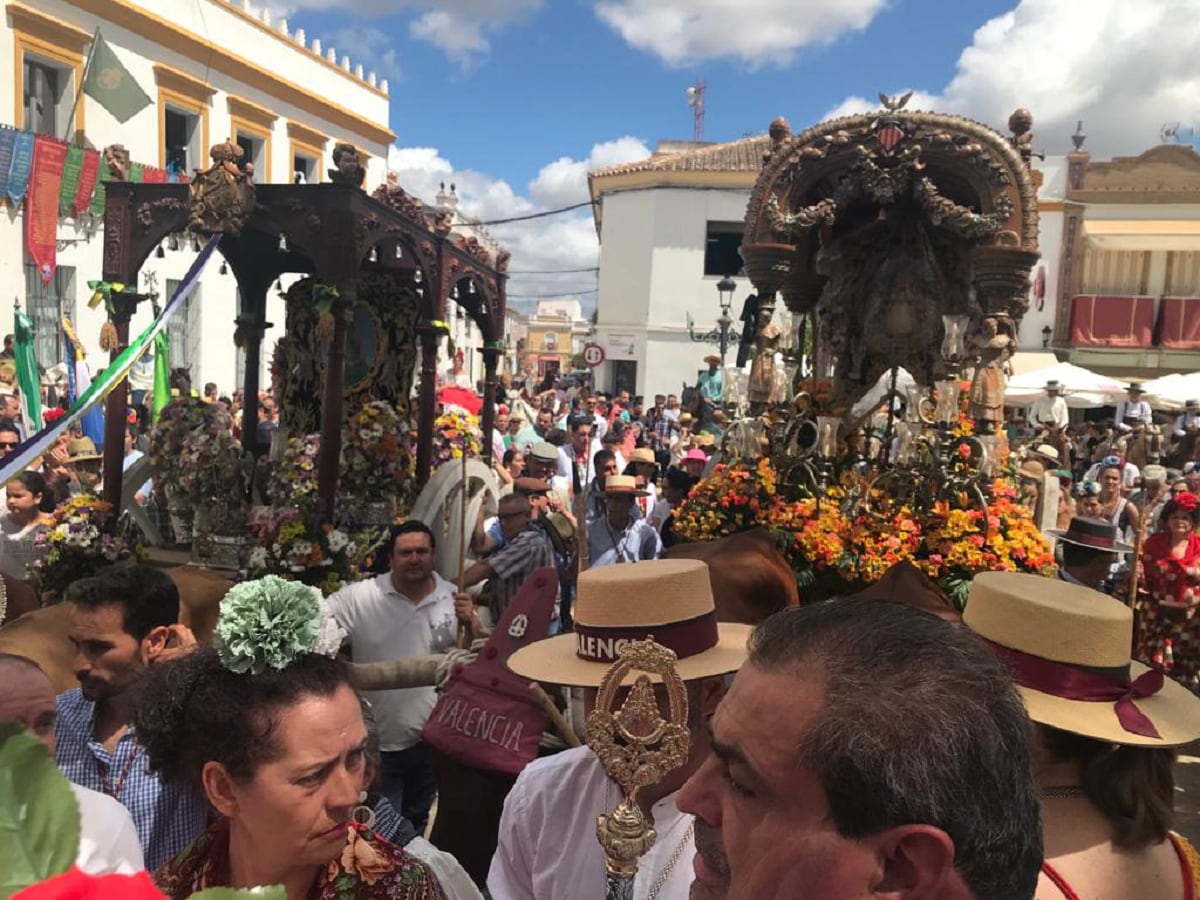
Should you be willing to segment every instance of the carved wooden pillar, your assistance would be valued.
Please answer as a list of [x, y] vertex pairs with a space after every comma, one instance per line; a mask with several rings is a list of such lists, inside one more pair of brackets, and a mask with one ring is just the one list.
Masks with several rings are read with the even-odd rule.
[[[136, 286], [138, 273], [132, 267], [132, 185], [110, 181], [106, 200], [104, 223], [103, 280]], [[102, 477], [104, 499], [119, 511], [122, 489], [128, 382], [124, 377], [109, 394], [106, 403]], [[115, 308], [111, 318], [117, 333], [118, 347], [110, 352], [110, 364], [128, 344], [130, 319], [137, 302], [119, 292], [113, 292], [111, 296]]]
[[418, 445], [417, 464], [417, 487], [422, 487], [427, 483], [430, 476], [432, 463], [432, 446], [436, 399], [436, 365], [438, 342], [441, 333], [438, 328], [431, 326], [422, 326], [418, 331], [421, 348], [421, 366], [419, 392]]
[[495, 346], [485, 346], [482, 351], [485, 369], [482, 416], [481, 421], [481, 428], [483, 436], [482, 445], [482, 452], [484, 461], [489, 467], [496, 461], [492, 457], [492, 435], [495, 419], [495, 403], [496, 381], [499, 351]]
[[356, 294], [354, 286], [340, 288], [340, 296], [334, 299], [330, 310], [334, 321], [334, 330], [327, 357], [321, 417], [320, 447], [318, 458], [318, 495], [320, 502], [320, 515], [328, 519], [332, 517], [335, 509], [340, 459], [342, 422], [344, 414], [344, 369], [346, 334]]
[[266, 329], [272, 326], [265, 320], [266, 289], [255, 286], [246, 288], [242, 294], [243, 310], [235, 322], [245, 355], [245, 376], [243, 386], [243, 403], [241, 433], [243, 446], [257, 457], [269, 449], [258, 445], [258, 423], [261, 357], [261, 345]]

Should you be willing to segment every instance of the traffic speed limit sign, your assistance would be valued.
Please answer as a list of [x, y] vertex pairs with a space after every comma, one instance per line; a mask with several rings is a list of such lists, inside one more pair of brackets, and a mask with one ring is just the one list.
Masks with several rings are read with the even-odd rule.
[[582, 358], [586, 365], [593, 368], [598, 366], [605, 361], [605, 353], [603, 349], [599, 344], [593, 343], [588, 343], [583, 347], [582, 354]]

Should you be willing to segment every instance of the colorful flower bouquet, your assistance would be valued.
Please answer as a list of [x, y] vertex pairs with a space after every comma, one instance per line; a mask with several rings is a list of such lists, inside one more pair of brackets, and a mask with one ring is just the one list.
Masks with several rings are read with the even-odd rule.
[[94, 575], [101, 569], [114, 563], [131, 558], [140, 559], [144, 552], [140, 545], [132, 545], [116, 534], [116, 520], [111, 505], [91, 495], [84, 494], [70, 499], [59, 505], [49, 518], [46, 529], [39, 531], [35, 537], [35, 544], [42, 556], [30, 565], [31, 576], [41, 596], [47, 600], [62, 598], [67, 587], [75, 581]]
[[320, 445], [320, 435], [315, 433], [299, 437], [289, 437], [278, 460], [265, 455], [258, 460], [256, 472], [257, 483], [261, 485], [264, 497], [269, 503], [279, 506], [299, 506], [312, 501], [316, 494], [317, 486], [317, 462]]
[[795, 572], [802, 588], [820, 580], [831, 593], [849, 593], [879, 579], [894, 563], [907, 559], [937, 581], [960, 607], [964, 602], [971, 577], [982, 571], [1014, 571], [1053, 575], [1054, 563], [1050, 548], [1026, 508], [1015, 503], [1015, 490], [1006, 479], [995, 482], [987, 509], [987, 529], [984, 533], [982, 509], [953, 509], [943, 503], [923, 512], [901, 506], [876, 515], [845, 501], [847, 486], [841, 483], [827, 488], [820, 504], [815, 497], [789, 497], [777, 490], [776, 473], [769, 460], [719, 466], [693, 489], [676, 514], [676, 532], [689, 541], [711, 540], [759, 525], [770, 529]]
[[223, 406], [204, 402], [195, 398], [176, 398], [165, 407], [149, 435], [151, 464], [155, 479], [169, 491], [185, 497], [193, 506], [219, 501], [230, 506], [239, 506], [245, 503], [247, 495], [247, 474], [242, 447], [232, 436], [232, 420]]
[[411, 423], [401, 417], [393, 406], [383, 401], [369, 401], [350, 417], [343, 431], [339, 486], [346, 495], [376, 500], [400, 499], [410, 486], [415, 469]]
[[482, 440], [478, 419], [471, 414], [456, 410], [442, 414], [436, 419], [434, 425], [432, 460], [432, 469], [436, 469], [447, 462], [454, 460], [461, 460], [465, 454], [468, 458], [478, 458], [482, 452]]
[[296, 508], [277, 508], [261, 511], [251, 518], [249, 526], [257, 541], [247, 560], [247, 578], [257, 578], [271, 574], [317, 587], [328, 594], [361, 576], [363, 554], [377, 547], [386, 535], [385, 529], [352, 534], [349, 529], [328, 523], [313, 526], [314, 517]]

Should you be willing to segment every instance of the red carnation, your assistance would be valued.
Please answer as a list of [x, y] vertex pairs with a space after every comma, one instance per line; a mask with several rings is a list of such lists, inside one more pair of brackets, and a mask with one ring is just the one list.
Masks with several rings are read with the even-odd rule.
[[55, 407], [46, 410], [43, 414], [43, 419], [45, 424], [51, 424], [58, 421], [65, 415], [65, 411], [60, 407]]
[[1185, 491], [1177, 495], [1174, 499], [1177, 507], [1182, 509], [1192, 514], [1197, 508], [1198, 499], [1195, 493]]

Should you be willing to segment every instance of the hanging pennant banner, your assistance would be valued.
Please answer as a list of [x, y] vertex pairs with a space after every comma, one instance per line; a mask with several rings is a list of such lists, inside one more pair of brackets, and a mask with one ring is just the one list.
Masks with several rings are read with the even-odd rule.
[[144, 164], [134, 162], [130, 162], [129, 176], [128, 180], [132, 183], [144, 183], [145, 179], [145, 168]]
[[95, 217], [99, 218], [103, 216], [106, 198], [106, 185], [112, 178], [112, 173], [108, 166], [102, 164], [100, 170], [95, 189], [92, 195], [90, 210], [90, 214]]
[[166, 170], [160, 168], [149, 166], [143, 166], [143, 183], [149, 184], [154, 183], [167, 183], [167, 174]]
[[13, 154], [8, 175], [7, 193], [14, 206], [19, 206], [25, 197], [27, 189], [32, 165], [35, 140], [35, 135], [28, 131], [19, 131], [14, 138]]
[[82, 215], [90, 206], [99, 175], [100, 155], [97, 150], [84, 150], [82, 166], [78, 185], [72, 204], [76, 216]]
[[44, 284], [52, 280], [56, 265], [56, 241], [59, 212], [59, 196], [64, 167], [67, 156], [67, 145], [44, 135], [36, 135], [25, 215], [27, 252], [37, 267]]
[[81, 174], [84, 152], [81, 146], [72, 144], [68, 147], [61, 179], [59, 198], [59, 211], [61, 215], [66, 216], [73, 214], [75, 199]]
[[13, 154], [14, 144], [17, 132], [12, 126], [0, 125], [0, 202], [7, 193], [9, 175]]

